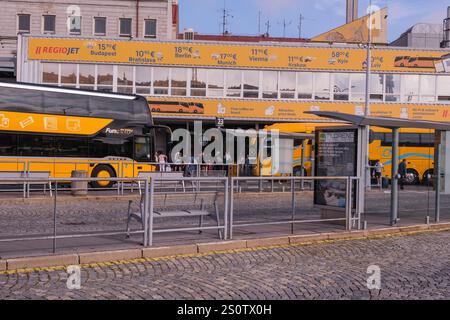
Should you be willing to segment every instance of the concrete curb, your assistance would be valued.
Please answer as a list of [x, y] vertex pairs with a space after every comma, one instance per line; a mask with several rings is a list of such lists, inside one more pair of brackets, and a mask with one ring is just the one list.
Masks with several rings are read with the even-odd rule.
[[140, 259], [149, 259], [175, 257], [180, 257], [199, 254], [212, 254], [216, 252], [227, 252], [225, 251], [278, 247], [286, 247], [290, 245], [312, 244], [324, 241], [363, 239], [361, 238], [372, 239], [378, 237], [401, 236], [412, 234], [450, 230], [450, 223], [441, 223], [443, 224], [423, 225], [417, 225], [401, 227], [384, 228], [372, 230], [351, 231], [347, 231], [336, 233], [329, 233], [298, 235], [241, 240], [234, 240], [217, 242], [146, 248], [137, 248], [124, 250], [93, 252], [47, 256], [29, 257], [5, 259], [0, 259], [0, 272], [16, 271], [19, 272], [24, 270], [33, 271], [33, 268], [62, 267], [70, 265], [80, 265], [114, 262], [125, 262]]
[[4, 271], [7, 270], [7, 261], [5, 260], [0, 260], [0, 271]]
[[197, 245], [198, 251], [198, 253], [205, 253], [214, 251], [218, 251], [233, 250], [242, 249], [247, 247], [247, 241], [245, 240], [230, 240], [232, 241], [227, 241], [208, 243], [202, 243]]
[[79, 264], [86, 264], [106, 262], [135, 259], [142, 258], [142, 249], [130, 249], [126, 250], [108, 251], [99, 252], [79, 253]]
[[154, 258], [170, 256], [181, 255], [195, 254], [198, 253], [198, 248], [196, 244], [191, 244], [193, 245], [181, 245], [164, 247], [148, 248], [143, 248], [142, 250], [142, 254], [143, 258]]
[[75, 265], [79, 264], [79, 256], [76, 254], [69, 254], [67, 255], [41, 256], [37, 257], [29, 257], [9, 259], [6, 260], [7, 264], [7, 270], [11, 270], [31, 268], [46, 267], [51, 267], [65, 265]]

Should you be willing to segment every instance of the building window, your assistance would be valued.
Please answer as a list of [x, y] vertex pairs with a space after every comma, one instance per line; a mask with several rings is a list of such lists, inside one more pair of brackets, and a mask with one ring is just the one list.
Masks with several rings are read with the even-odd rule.
[[112, 92], [113, 90], [113, 66], [111, 65], [98, 65], [97, 68], [97, 89], [98, 91], [107, 92]]
[[296, 73], [294, 72], [280, 72], [280, 95], [281, 99], [295, 99], [296, 83]]
[[44, 15], [43, 18], [43, 33], [49, 34], [53, 34], [55, 33], [56, 23], [56, 16], [54, 15]]
[[390, 74], [386, 74], [385, 79], [385, 101], [388, 102], [398, 102], [400, 99], [400, 75]]
[[168, 95], [169, 91], [169, 68], [161, 67], [155, 67], [153, 70], [153, 80], [154, 94], [157, 95]]
[[401, 82], [403, 94], [401, 95], [403, 96], [402, 101], [405, 102], [418, 102], [419, 92], [419, 75], [402, 75], [402, 82]]
[[350, 100], [353, 101], [364, 101], [365, 99], [366, 76], [363, 74], [357, 74], [355, 73], [350, 75]]
[[450, 76], [438, 76], [437, 79], [437, 91], [438, 101], [441, 103], [450, 103]]
[[106, 18], [104, 17], [94, 17], [94, 35], [101, 36], [105, 36], [106, 34]]
[[77, 65], [75, 64], [71, 64], [63, 63], [65, 64], [61, 64], [61, 85], [65, 87], [76, 87], [77, 81]]
[[[298, 99], [311, 99], [313, 94], [313, 73], [309, 72], [302, 72], [297, 74], [297, 81]], [[329, 96], [329, 92], [328, 90], [328, 94]]]
[[436, 86], [436, 77], [432, 75], [421, 75], [420, 78], [420, 101], [423, 102], [430, 103], [435, 102]]
[[95, 65], [89, 64], [80, 64], [79, 67], [79, 87], [82, 89], [90, 90], [94, 90], [95, 80]]
[[128, 94], [132, 94], [133, 92], [133, 67], [131, 66], [118, 66], [117, 69], [117, 92], [122, 93]]
[[259, 94], [259, 71], [245, 71], [243, 72], [244, 76], [244, 80], [243, 84], [244, 92], [244, 97], [249, 98], [258, 98]]
[[59, 82], [59, 64], [55, 63], [42, 63], [43, 72], [42, 75], [42, 83], [47, 84], [58, 84]]
[[126, 36], [131, 37], [132, 33], [132, 19], [130, 18], [119, 18], [119, 36]]
[[226, 73], [226, 87], [227, 89], [226, 96], [231, 97], [241, 97], [242, 79], [242, 71], [238, 70], [227, 70]]
[[148, 19], [144, 20], [144, 37], [149, 38], [156, 38], [157, 26], [157, 20], [155, 19]]
[[204, 69], [193, 68], [192, 70], [191, 83], [190, 81], [191, 89], [191, 96], [206, 96], [207, 76], [207, 71], [208, 70]]
[[135, 76], [136, 94], [140, 94], [149, 95], [151, 92], [151, 67], [138, 66], [136, 67]]
[[349, 100], [349, 78], [350, 80], [349, 74], [343, 73], [335, 73], [334, 76], [334, 85], [333, 90], [334, 96], [334, 100], [340, 100], [338, 101], [346, 100], [344, 101]]
[[224, 95], [224, 70], [222, 69], [208, 69], [208, 96], [213, 97], [223, 97]]
[[30, 31], [30, 15], [28, 14], [18, 14], [18, 33], [29, 33]]
[[278, 72], [274, 71], [265, 71], [263, 72], [262, 73], [263, 77], [262, 88], [263, 88], [262, 97], [268, 99], [277, 99], [278, 97]]
[[175, 68], [171, 69], [171, 95], [178, 96], [186, 96], [187, 94], [187, 69], [183, 68]]
[[[382, 74], [371, 74], [370, 79], [370, 91], [371, 91], [370, 95], [370, 99], [373, 101], [383, 101], [383, 97], [384, 79], [384, 75]], [[364, 84], [364, 88], [365, 90], [365, 86]]]
[[319, 100], [329, 100], [330, 98], [330, 74], [328, 73], [314, 73], [314, 84], [315, 90], [314, 99]]
[[81, 25], [82, 17], [80, 16], [70, 16], [72, 17], [68, 17], [69, 21], [69, 33], [73, 35], [80, 35], [81, 33]]

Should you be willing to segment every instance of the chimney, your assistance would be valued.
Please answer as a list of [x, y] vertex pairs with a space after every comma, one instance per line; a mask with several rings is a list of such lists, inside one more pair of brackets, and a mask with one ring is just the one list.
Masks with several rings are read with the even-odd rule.
[[347, 14], [346, 19], [346, 23], [349, 23], [357, 19], [358, 17], [358, 0], [347, 0], [347, 8], [346, 12]]
[[444, 41], [443, 41], [441, 46], [445, 48], [450, 48], [450, 5], [447, 9], [447, 17], [448, 18], [444, 19], [443, 30]]

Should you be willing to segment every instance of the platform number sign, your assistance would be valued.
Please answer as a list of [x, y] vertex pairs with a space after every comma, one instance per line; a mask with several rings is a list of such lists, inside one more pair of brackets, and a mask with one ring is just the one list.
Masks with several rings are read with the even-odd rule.
[[224, 127], [224, 118], [216, 117], [216, 127]]

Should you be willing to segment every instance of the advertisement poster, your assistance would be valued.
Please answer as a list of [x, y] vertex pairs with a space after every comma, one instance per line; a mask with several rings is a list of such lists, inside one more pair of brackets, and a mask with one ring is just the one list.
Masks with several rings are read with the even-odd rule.
[[[323, 128], [316, 131], [316, 151], [315, 176], [342, 177], [356, 176], [357, 172], [357, 146], [358, 128], [343, 129], [339, 128]], [[314, 193], [314, 205], [328, 206], [338, 208], [345, 208], [346, 204], [346, 180], [321, 180], [315, 182]]]
[[[294, 70], [312, 69], [323, 70], [361, 71], [366, 69], [366, 51], [362, 48], [315, 46], [262, 45], [226, 43], [222, 44], [197, 42], [193, 43], [168, 42], [95, 39], [78, 39], [39, 37], [29, 37], [28, 42], [28, 60], [86, 62], [145, 65], [196, 66], [227, 68], [289, 69]], [[373, 49], [371, 65], [373, 71], [400, 72], [414, 72], [441, 73], [450, 71], [447, 66], [450, 59], [450, 51], [438, 50], [423, 51], [407, 49], [380, 49]]]
[[[293, 121], [301, 120], [306, 121], [310, 120], [317, 121], [324, 120], [316, 116], [303, 113], [306, 111], [321, 111], [338, 112], [356, 115], [362, 115], [364, 111], [364, 105], [353, 102], [301, 101], [251, 100], [233, 99], [168, 97], [147, 97], [152, 114], [155, 118], [173, 116], [187, 118], [199, 118], [203, 117], [213, 119], [217, 117], [227, 119], [231, 118], [262, 119]], [[400, 118], [414, 120], [447, 121], [450, 119], [450, 105], [445, 106], [441, 105], [408, 105], [397, 103], [371, 103], [369, 112], [371, 116]]]

